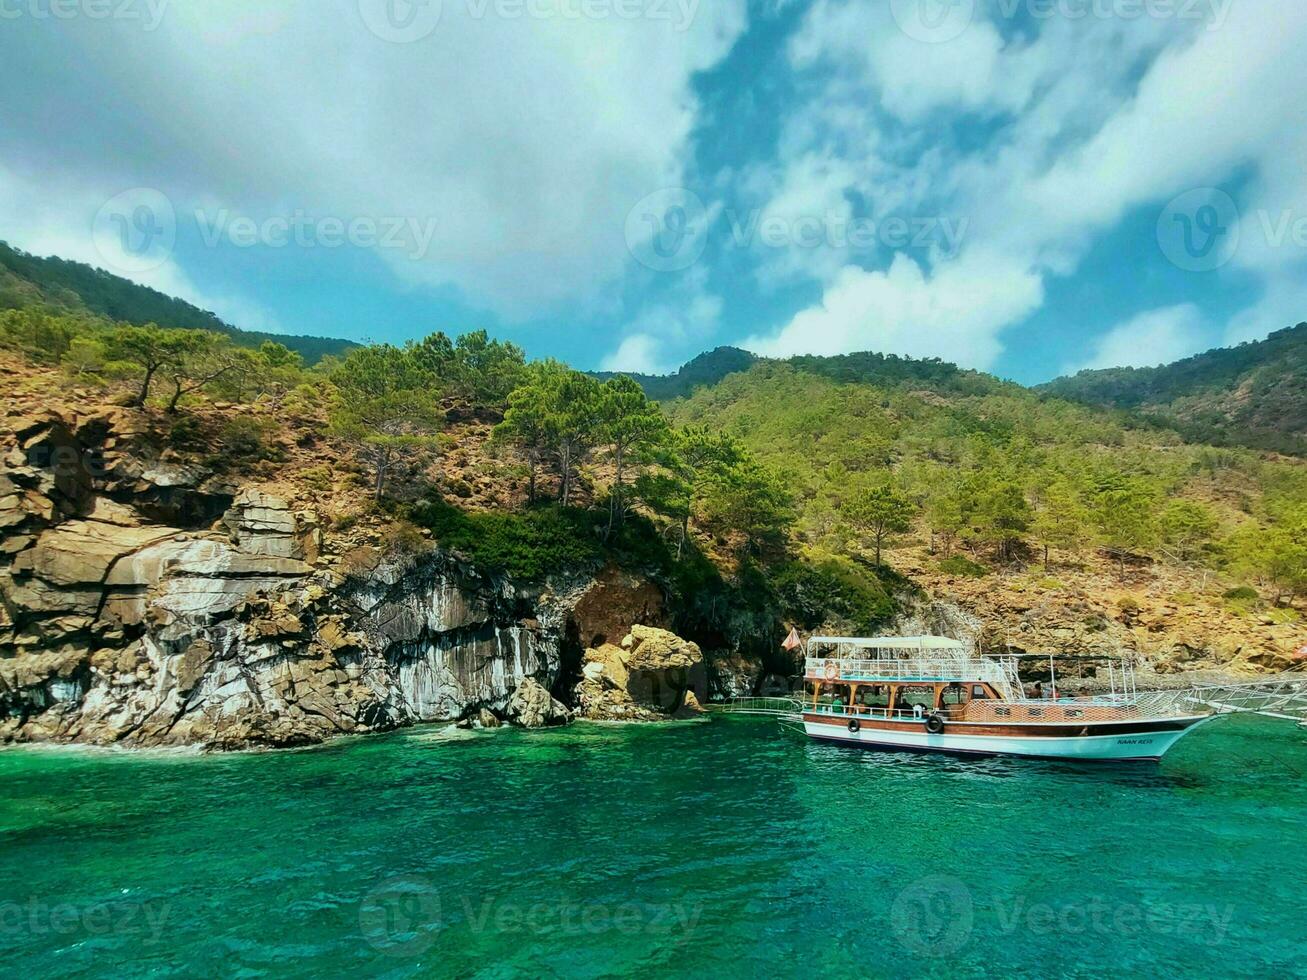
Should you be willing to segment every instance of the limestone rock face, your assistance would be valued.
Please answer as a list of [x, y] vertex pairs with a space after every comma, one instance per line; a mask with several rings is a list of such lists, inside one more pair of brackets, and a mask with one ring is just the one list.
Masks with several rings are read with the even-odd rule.
[[[340, 734], [382, 730], [419, 722], [503, 716], [511, 697], [530, 680], [546, 693], [557, 677], [568, 607], [471, 569], [435, 550], [379, 559], [360, 576], [334, 572], [314, 509], [259, 488], [223, 487], [199, 466], [149, 450], [138, 411], [117, 408], [69, 422], [52, 413], [0, 420], [0, 741], [65, 741], [142, 746], [193, 745], [224, 749], [311, 744]], [[551, 700], [526, 713], [551, 723], [567, 710]]]
[[569, 723], [572, 719], [572, 712], [553, 697], [546, 688], [533, 678], [528, 677], [520, 683], [507, 704], [507, 716], [518, 725], [533, 729]]
[[672, 717], [686, 705], [692, 686], [703, 687], [703, 656], [697, 645], [660, 628], [634, 625], [620, 646], [605, 644], [586, 650], [582, 659], [581, 680], [575, 688], [580, 715], [593, 720], [656, 721]]

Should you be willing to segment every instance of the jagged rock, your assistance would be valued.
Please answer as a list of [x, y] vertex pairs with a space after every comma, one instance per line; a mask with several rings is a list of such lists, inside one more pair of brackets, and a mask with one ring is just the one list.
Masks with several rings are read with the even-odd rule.
[[533, 729], [569, 723], [572, 718], [571, 712], [560, 702], [551, 696], [548, 690], [531, 676], [523, 679], [514, 692], [507, 705], [507, 717], [522, 727]]
[[646, 578], [610, 566], [605, 568], [573, 603], [572, 619], [582, 640], [587, 646], [596, 647], [625, 635], [634, 623], [660, 625], [667, 621], [666, 598], [661, 588]]
[[703, 657], [697, 645], [659, 628], [635, 625], [619, 646], [604, 644], [586, 650], [583, 656], [581, 678], [576, 690], [578, 710], [584, 717], [594, 720], [663, 720], [674, 714], [684, 703], [692, 681], [702, 677]]
[[489, 729], [493, 729], [501, 727], [501, 721], [493, 712], [485, 708], [480, 708], [477, 714], [477, 719], [481, 728]]
[[699, 702], [693, 691], [686, 690], [684, 700], [681, 706], [675, 710], [672, 717], [678, 720], [682, 720], [699, 717], [705, 713], [703, 708]]
[[630, 651], [628, 666], [631, 670], [654, 671], [685, 669], [702, 663], [703, 656], [697, 644], [687, 641], [664, 629], [633, 624], [629, 633], [622, 641], [622, 648]]
[[15, 559], [12, 567], [15, 574], [32, 574], [53, 585], [68, 586], [105, 583], [110, 572], [121, 559], [149, 545], [177, 534], [176, 529], [161, 527], [132, 528], [92, 521], [71, 521], [42, 533], [33, 547], [22, 553]]
[[245, 489], [237, 495], [231, 507], [223, 517], [223, 523], [228, 527], [237, 546], [245, 553], [305, 561], [315, 560], [318, 552], [317, 540], [320, 533], [313, 518], [305, 511], [304, 526], [285, 500], [255, 489]]

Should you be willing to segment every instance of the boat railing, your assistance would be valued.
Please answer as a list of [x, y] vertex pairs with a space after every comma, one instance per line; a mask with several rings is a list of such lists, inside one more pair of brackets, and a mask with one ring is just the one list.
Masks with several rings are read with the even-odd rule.
[[801, 710], [801, 703], [797, 698], [789, 697], [736, 697], [720, 704], [720, 710], [734, 714], [786, 717], [797, 715]]
[[[811, 680], [887, 682], [941, 682], [958, 683], [987, 682], [1005, 691], [1011, 681], [1011, 671], [998, 661], [964, 656], [932, 656], [926, 657], [859, 659], [807, 658], [805, 662], [805, 676]], [[1019, 697], [1019, 688], [1010, 693]]]
[[1117, 694], [1049, 699], [1016, 699], [1012, 700], [974, 699], [965, 703], [937, 709], [924, 705], [915, 705], [906, 709], [805, 700], [802, 709], [805, 713], [847, 718], [868, 718], [921, 721], [939, 710], [947, 721], [965, 721], [973, 723], [1089, 723], [1137, 719], [1141, 720], [1202, 714], [1189, 707], [1184, 689], [1131, 695]]

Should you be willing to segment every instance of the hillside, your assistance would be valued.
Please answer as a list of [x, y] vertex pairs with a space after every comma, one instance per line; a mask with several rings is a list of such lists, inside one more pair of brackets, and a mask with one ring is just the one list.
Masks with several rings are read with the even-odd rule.
[[1131, 410], [1175, 429], [1191, 440], [1221, 445], [1240, 445], [1298, 454], [1307, 453], [1307, 323], [1279, 331], [1263, 341], [1207, 352], [1162, 367], [1091, 370], [1050, 382], [1038, 389], [1048, 394], [1085, 403]]
[[625, 374], [638, 382], [649, 398], [660, 401], [689, 396], [698, 387], [711, 386], [731, 374], [748, 369], [760, 359], [755, 354], [733, 347], [723, 346], [697, 356], [670, 375], [652, 375], [624, 372], [588, 372], [597, 379], [603, 381]]
[[57, 314], [88, 315], [113, 321], [137, 324], [153, 323], [166, 328], [204, 329], [229, 335], [236, 344], [254, 349], [267, 340], [278, 342], [301, 354], [306, 364], [312, 365], [327, 355], [342, 355], [358, 345], [339, 339], [245, 331], [224, 322], [218, 317], [185, 301], [85, 264], [54, 257], [37, 257], [0, 242], [0, 309], [38, 309]]
[[[939, 600], [951, 603], [995, 644], [1018, 649], [1136, 650], [1166, 661], [1218, 664], [1239, 658], [1288, 666], [1286, 655], [1307, 639], [1300, 611], [1262, 600], [1276, 575], [1298, 582], [1284, 591], [1307, 589], [1307, 547], [1302, 544], [1307, 508], [1307, 465], [1247, 450], [1188, 444], [1177, 431], [1121, 413], [1066, 401], [946, 366], [862, 357], [763, 362], [668, 406], [674, 421], [734, 437], [783, 476], [796, 501], [795, 544], [807, 556], [846, 555], [872, 566], [880, 530], [885, 562]], [[1256, 565], [1263, 557], [1277, 563], [1278, 572]]]

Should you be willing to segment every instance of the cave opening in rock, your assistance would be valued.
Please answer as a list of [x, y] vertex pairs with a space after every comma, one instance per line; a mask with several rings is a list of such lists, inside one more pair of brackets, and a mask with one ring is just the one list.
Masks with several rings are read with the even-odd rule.
[[[550, 692], [554, 697], [569, 707], [575, 707], [576, 699], [575, 690], [580, 681], [585, 646], [582, 641], [578, 624], [574, 618], [569, 617], [560, 640], [560, 656], [559, 667], [555, 681]], [[604, 642], [601, 635], [598, 642]]]

